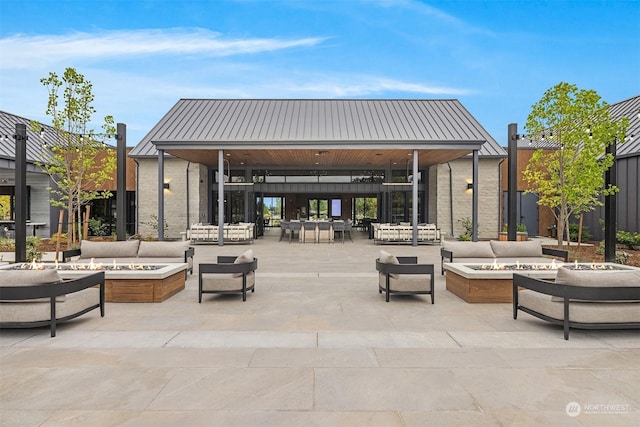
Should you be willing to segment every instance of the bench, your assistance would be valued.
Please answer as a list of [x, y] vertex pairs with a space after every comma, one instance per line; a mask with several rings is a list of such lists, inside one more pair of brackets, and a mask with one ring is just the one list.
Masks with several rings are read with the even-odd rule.
[[79, 257], [73, 261], [79, 263], [95, 263], [110, 264], [114, 262], [121, 264], [187, 263], [187, 270], [193, 275], [193, 259], [195, 252], [193, 247], [188, 246], [188, 242], [182, 241], [141, 241], [137, 240], [115, 241], [105, 241], [101, 242], [82, 240], [80, 248], [63, 251], [62, 256], [62, 262], [67, 262], [74, 257]]
[[56, 324], [73, 319], [99, 307], [101, 317], [104, 317], [105, 287], [105, 272], [96, 272], [71, 280], [62, 280], [56, 270], [52, 269], [42, 270], [3, 270], [0, 276], [0, 328], [25, 328], [49, 326], [51, 337], [56, 337]]
[[555, 282], [534, 278], [519, 274], [513, 274], [513, 318], [517, 320], [519, 310], [551, 323], [563, 326], [565, 340], [569, 339], [570, 328], [585, 329], [640, 329], [640, 269], [595, 271], [589, 270], [572, 270], [561, 266], [558, 270]]
[[568, 263], [568, 251], [551, 248], [544, 248], [539, 241], [532, 240], [528, 241], [500, 241], [493, 240], [489, 241], [471, 242], [448, 241], [444, 243], [440, 251], [441, 255], [441, 274], [444, 275], [444, 264], [445, 260], [451, 263], [477, 263], [490, 264], [496, 261], [503, 264], [521, 262], [519, 263], [539, 264], [550, 263], [557, 259]]

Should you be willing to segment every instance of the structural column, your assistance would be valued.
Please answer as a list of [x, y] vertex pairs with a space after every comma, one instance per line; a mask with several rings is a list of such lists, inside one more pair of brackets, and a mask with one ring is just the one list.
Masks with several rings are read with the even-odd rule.
[[412, 233], [412, 242], [413, 246], [418, 246], [418, 180], [418, 150], [414, 148], [413, 152], [412, 191]]
[[116, 139], [117, 141], [117, 175], [116, 198], [116, 235], [118, 241], [126, 240], [126, 226], [127, 220], [126, 197], [126, 125], [122, 123], [117, 123]]
[[224, 243], [224, 228], [223, 230], [224, 224], [224, 153], [221, 148], [218, 152], [218, 230], [219, 234], [218, 239], [218, 245], [223, 247]]
[[158, 240], [163, 242], [164, 238], [164, 150], [158, 150]]
[[[609, 195], [605, 196], [605, 251], [605, 262], [616, 262], [616, 244], [617, 224], [616, 193], [614, 193]], [[614, 160], [613, 164], [605, 173], [605, 188], [617, 185], [617, 170], [616, 166], [617, 144], [617, 139], [613, 144], [609, 145], [606, 150], [608, 154], [613, 155]]]
[[15, 199], [16, 203], [15, 208], [15, 262], [26, 262], [26, 231], [27, 209], [27, 199], [26, 166], [26, 145], [27, 141], [26, 124], [17, 123], [15, 129]]
[[473, 170], [472, 209], [472, 241], [475, 242], [478, 240], [478, 204], [479, 200], [478, 195], [478, 190], [479, 186], [478, 179], [479, 174], [478, 173], [478, 150], [473, 150]]
[[516, 241], [517, 237], [517, 124], [513, 123], [508, 125], [508, 177], [507, 200], [507, 208], [508, 216], [507, 221], [508, 241]]

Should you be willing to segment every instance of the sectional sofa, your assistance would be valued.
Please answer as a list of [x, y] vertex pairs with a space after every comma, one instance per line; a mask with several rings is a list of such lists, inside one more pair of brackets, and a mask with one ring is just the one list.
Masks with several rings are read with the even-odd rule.
[[554, 260], [560, 260], [568, 263], [568, 252], [564, 250], [549, 248], [543, 248], [540, 242], [535, 240], [525, 241], [500, 241], [493, 240], [489, 241], [470, 242], [450, 241], [444, 242], [441, 251], [441, 274], [444, 274], [444, 262], [457, 263], [480, 263], [489, 264], [495, 261], [502, 264], [519, 262], [532, 264], [550, 263]]
[[182, 241], [145, 241], [135, 240], [98, 242], [94, 241], [82, 240], [80, 248], [64, 251], [62, 257], [64, 262], [68, 262], [71, 258], [75, 258], [72, 262], [81, 263], [88, 263], [92, 261], [96, 263], [109, 264], [115, 262], [120, 264], [171, 263], [186, 263], [188, 272], [193, 273], [193, 259], [195, 251], [193, 247], [190, 247], [188, 242]]

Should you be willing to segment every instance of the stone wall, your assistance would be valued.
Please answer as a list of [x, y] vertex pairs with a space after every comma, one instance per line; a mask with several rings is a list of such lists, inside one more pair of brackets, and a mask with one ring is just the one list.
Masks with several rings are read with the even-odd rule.
[[[435, 222], [447, 238], [456, 237], [464, 232], [461, 220], [466, 217], [471, 218], [472, 212], [472, 190], [467, 190], [467, 184], [472, 182], [472, 159], [460, 159], [448, 163], [432, 166], [429, 171], [429, 216], [430, 222]], [[484, 239], [497, 238], [499, 225], [500, 211], [500, 198], [499, 165], [500, 159], [481, 159], [478, 164], [479, 168], [478, 173], [479, 179], [478, 188], [479, 192], [478, 215], [478, 239]], [[453, 231], [451, 227], [451, 211], [453, 211]], [[452, 187], [450, 192], [450, 172]]]
[[[164, 217], [168, 228], [164, 235], [166, 239], [176, 239], [181, 237], [180, 233], [186, 231], [190, 224], [200, 222], [207, 222], [207, 202], [206, 193], [207, 171], [206, 166], [173, 158], [167, 158], [164, 162], [164, 176], [165, 182], [169, 183], [170, 188], [164, 190]], [[158, 203], [157, 188], [158, 176], [157, 159], [138, 159], [139, 166], [138, 181], [138, 234], [157, 237], [157, 227]], [[187, 192], [187, 167], [189, 179], [189, 188]], [[187, 218], [187, 202], [189, 207], [189, 218]]]

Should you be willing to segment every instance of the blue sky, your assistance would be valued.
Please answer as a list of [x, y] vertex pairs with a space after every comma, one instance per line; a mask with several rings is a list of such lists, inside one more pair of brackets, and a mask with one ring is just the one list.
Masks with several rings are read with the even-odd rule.
[[523, 126], [532, 105], [551, 87], [563, 80], [597, 92], [611, 104], [640, 94], [640, 1], [519, 1], [315, 0], [311, 1], [105, 0], [28, 0], [1, 0], [0, 5], [0, 109], [49, 124], [51, 120], [45, 114], [47, 94], [39, 80], [53, 70], [61, 75], [66, 67], [74, 67], [93, 83], [96, 130], [105, 114], [113, 115], [116, 121], [128, 124], [128, 145], [135, 145], [180, 98], [458, 98], [502, 146], [506, 144], [507, 124], [515, 122]]

